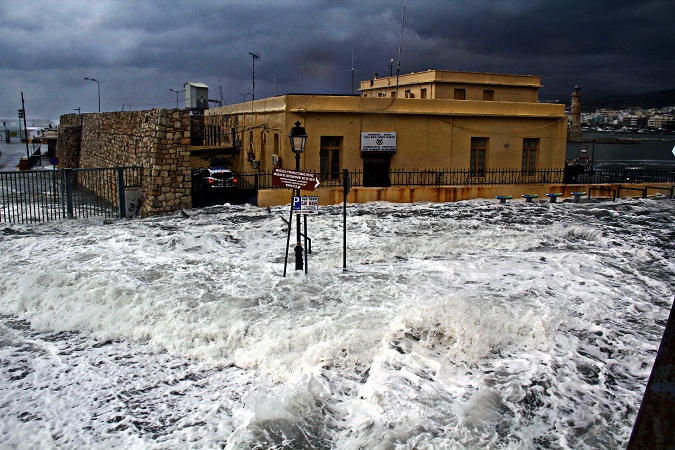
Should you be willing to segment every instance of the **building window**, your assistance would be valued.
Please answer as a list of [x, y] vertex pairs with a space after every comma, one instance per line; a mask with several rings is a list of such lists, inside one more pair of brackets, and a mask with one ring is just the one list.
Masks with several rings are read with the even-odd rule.
[[454, 99], [457, 100], [465, 100], [466, 98], [466, 89], [462, 89], [456, 88], [454, 90]]
[[391, 98], [396, 98], [396, 91], [391, 91]]
[[425, 88], [423, 88], [421, 89], [420, 98], [425, 99], [427, 98], [427, 89]]
[[536, 163], [537, 151], [539, 147], [539, 138], [524, 138], [523, 141], [522, 164], [522, 174], [525, 175], [531, 176], [535, 174], [536, 167]]
[[342, 136], [321, 136], [320, 161], [320, 180], [339, 180], [341, 175], [340, 162], [340, 152], [342, 144]]
[[414, 98], [414, 94], [410, 91], [412, 90], [405, 90], [405, 98]]
[[484, 90], [483, 93], [483, 100], [486, 101], [494, 101], [494, 90]]
[[470, 175], [474, 177], [484, 177], [485, 175], [486, 158], [488, 143], [488, 138], [482, 137], [471, 137], [470, 164]]

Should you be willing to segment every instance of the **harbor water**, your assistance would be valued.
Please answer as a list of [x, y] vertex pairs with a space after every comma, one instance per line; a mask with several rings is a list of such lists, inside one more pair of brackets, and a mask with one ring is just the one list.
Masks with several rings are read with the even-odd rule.
[[[592, 142], [578, 143], [571, 143], [567, 145], [567, 152], [566, 159], [573, 159], [580, 155], [581, 150], [585, 150], [589, 158], [593, 158], [595, 167], [612, 166], [658, 167], [675, 166], [675, 156], [672, 151], [675, 146], [675, 135], [622, 134], [614, 134], [606, 133], [584, 133], [584, 139]], [[634, 141], [631, 143], [603, 143], [608, 139], [621, 139]], [[591, 140], [596, 140], [595, 145]]]

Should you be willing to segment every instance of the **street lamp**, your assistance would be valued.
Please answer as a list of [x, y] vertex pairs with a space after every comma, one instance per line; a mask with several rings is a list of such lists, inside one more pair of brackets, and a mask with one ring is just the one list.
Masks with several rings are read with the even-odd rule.
[[97, 80], [92, 78], [84, 77], [85, 81], [86, 80], [92, 81], [97, 83], [98, 91], [98, 111], [100, 114], [101, 110], [100, 91], [100, 82]]
[[185, 89], [180, 91], [169, 88], [170, 91], [176, 93], [177, 98], [176, 99], [176, 107], [178, 110], [179, 106], [179, 93], [185, 92]]
[[[290, 131], [289, 136], [291, 150], [295, 153], [296, 165], [296, 171], [300, 171], [300, 154], [304, 152], [307, 136], [304, 128], [298, 120]], [[298, 214], [296, 222], [297, 240], [294, 251], [296, 256], [295, 270], [303, 270], [303, 249], [301, 243], [300, 220], [300, 214]], [[300, 197], [300, 189], [296, 189], [296, 196]]]

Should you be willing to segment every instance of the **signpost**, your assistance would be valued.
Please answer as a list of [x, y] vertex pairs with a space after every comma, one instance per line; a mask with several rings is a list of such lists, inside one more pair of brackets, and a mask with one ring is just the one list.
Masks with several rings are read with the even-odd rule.
[[292, 207], [294, 212], [297, 214], [314, 214], [318, 213], [319, 200], [318, 196], [293, 196], [293, 203]]
[[276, 186], [309, 191], [313, 191], [318, 187], [320, 183], [317, 176], [315, 174], [278, 168], [274, 170], [272, 177], [272, 184]]
[[350, 175], [348, 169], [343, 169], [343, 272], [347, 270], [347, 243], [346, 245], [347, 235], [346, 231], [347, 225], [346, 221], [347, 213], [347, 196], [351, 189], [351, 180]]
[[[298, 195], [300, 190], [313, 191], [319, 186], [320, 182], [315, 174], [278, 168], [274, 170], [272, 177], [272, 184], [275, 186], [291, 188], [298, 191]], [[288, 251], [293, 213], [304, 215], [304, 226], [305, 248], [307, 248], [307, 214], [317, 214], [319, 205], [318, 196], [307, 196], [293, 195], [289, 220], [289, 225], [287, 243], [287, 249], [284, 267], [284, 278], [286, 275], [286, 269], [288, 257]], [[304, 265], [306, 274], [308, 272], [307, 255], [305, 251], [305, 260]], [[298, 234], [298, 244], [297, 249], [299, 246], [300, 234]], [[300, 224], [298, 215], [298, 231]]]

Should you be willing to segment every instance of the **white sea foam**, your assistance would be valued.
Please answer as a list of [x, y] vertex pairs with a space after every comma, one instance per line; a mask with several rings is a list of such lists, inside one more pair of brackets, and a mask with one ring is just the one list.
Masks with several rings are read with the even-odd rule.
[[78, 448], [386, 448], [617, 448], [626, 444], [672, 300], [674, 281], [672, 257], [673, 205], [669, 200], [620, 200], [615, 203], [551, 204], [479, 200], [447, 204], [387, 204], [349, 205], [347, 272], [342, 272], [342, 207], [325, 207], [308, 221], [312, 246], [308, 275], [293, 270], [294, 256], [291, 248], [287, 278], [283, 274], [287, 209], [228, 206], [189, 211], [190, 218], [173, 216], [132, 221], [68, 221], [39, 225], [5, 225], [0, 243], [0, 260], [5, 273], [0, 281], [1, 396], [0, 446]]

